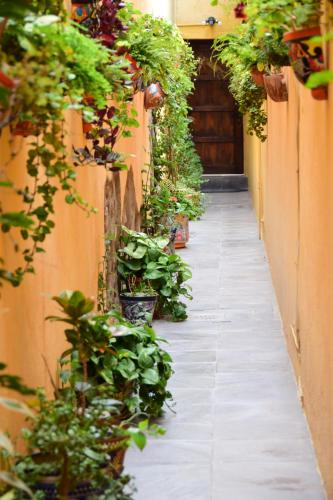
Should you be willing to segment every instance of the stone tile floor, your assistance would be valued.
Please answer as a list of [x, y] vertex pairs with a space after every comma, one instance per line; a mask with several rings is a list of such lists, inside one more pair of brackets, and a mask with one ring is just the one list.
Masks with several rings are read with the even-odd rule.
[[155, 322], [155, 329], [169, 340], [169, 352], [173, 355], [175, 374], [170, 385], [176, 405], [176, 414], [167, 410], [160, 423], [168, 430], [165, 437], [151, 440], [143, 453], [132, 449], [127, 456], [127, 470], [136, 477], [138, 491], [134, 500], [321, 500], [325, 499], [307, 426], [297, 395], [297, 391], [287, 353], [263, 243], [258, 240], [258, 232], [248, 193], [208, 194], [206, 212], [201, 221], [191, 224], [191, 238], [188, 248], [180, 251], [185, 260], [191, 264], [193, 271], [192, 284], [194, 299], [189, 305], [189, 320], [183, 323]]

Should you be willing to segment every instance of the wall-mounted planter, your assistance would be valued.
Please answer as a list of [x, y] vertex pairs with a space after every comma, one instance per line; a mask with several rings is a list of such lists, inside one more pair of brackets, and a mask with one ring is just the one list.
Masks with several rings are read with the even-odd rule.
[[120, 295], [120, 301], [122, 308], [123, 315], [127, 319], [134, 324], [151, 324], [153, 318], [158, 296], [157, 294], [153, 295], [141, 294], [128, 294], [124, 293]]
[[[286, 33], [284, 35], [284, 41], [289, 45], [289, 58], [296, 77], [302, 84], [306, 84], [307, 81], [311, 74], [321, 71], [326, 69], [324, 58], [323, 47], [321, 41], [314, 41], [312, 37], [317, 37], [321, 35], [321, 30], [319, 26], [308, 28]], [[320, 100], [327, 99], [327, 86], [321, 86], [315, 89], [312, 89], [312, 96], [316, 99]]]
[[264, 82], [266, 91], [268, 95], [273, 101], [278, 102], [284, 102], [288, 101], [288, 89], [285, 75], [282, 73], [275, 73], [277, 74], [264, 75]]
[[84, 134], [89, 134], [87, 133], [91, 132], [92, 128], [93, 128], [93, 124], [91, 122], [87, 122], [84, 120], [82, 120], [82, 129]]
[[265, 86], [264, 79], [264, 72], [262, 71], [260, 71], [256, 68], [252, 68], [251, 73], [252, 80], [253, 80], [255, 84], [259, 87], [263, 87]]
[[31, 121], [27, 120], [23, 121], [18, 121], [15, 126], [11, 126], [11, 131], [12, 135], [17, 136], [27, 137], [30, 136], [35, 136], [39, 135], [39, 130], [36, 124]]
[[144, 105], [146, 110], [161, 107], [163, 104], [164, 98], [166, 94], [164, 92], [159, 82], [158, 82], [150, 84], [147, 88], [146, 88], [144, 96]]
[[71, 12], [71, 19], [76, 22], [80, 24], [84, 23], [88, 19], [90, 18], [93, 12], [93, 4], [91, 1], [87, 1], [75, 2], [72, 1]]

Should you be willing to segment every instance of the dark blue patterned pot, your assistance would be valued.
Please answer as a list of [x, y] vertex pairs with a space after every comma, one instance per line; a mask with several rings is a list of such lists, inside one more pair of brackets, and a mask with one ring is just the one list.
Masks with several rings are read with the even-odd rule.
[[[103, 491], [102, 489], [93, 487], [90, 482], [82, 482], [71, 492], [69, 493], [68, 498], [72, 500], [88, 500], [97, 496], [102, 495]], [[45, 478], [45, 483], [43, 480], [35, 484], [34, 490], [36, 493], [43, 494], [43, 500], [50, 500], [59, 499], [59, 495], [57, 490], [57, 486], [54, 478], [50, 477], [51, 478]]]
[[146, 324], [151, 325], [157, 300], [157, 295], [152, 295], [138, 294], [134, 295], [126, 293], [122, 293], [120, 296], [120, 301], [124, 317], [134, 324]]

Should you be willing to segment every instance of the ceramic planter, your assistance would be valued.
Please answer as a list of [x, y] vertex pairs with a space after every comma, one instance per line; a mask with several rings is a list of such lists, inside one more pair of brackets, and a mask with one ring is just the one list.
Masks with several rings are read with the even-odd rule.
[[146, 89], [144, 95], [144, 105], [146, 110], [151, 109], [157, 108], [162, 106], [164, 100], [165, 94], [159, 82], [157, 82], [149, 85]]
[[175, 217], [174, 226], [176, 230], [175, 233], [175, 238], [174, 242], [175, 246], [176, 249], [185, 248], [186, 244], [189, 240], [189, 220], [188, 216], [180, 214], [177, 214]]
[[87, 122], [84, 120], [82, 120], [82, 129], [84, 134], [88, 134], [92, 129], [93, 128], [93, 124], [91, 122]]
[[278, 74], [264, 75], [264, 82], [266, 91], [268, 95], [273, 101], [278, 102], [284, 102], [288, 101], [288, 91], [286, 79], [285, 75], [282, 73], [276, 73]]
[[[323, 46], [321, 42], [312, 40], [313, 37], [317, 37], [321, 35], [321, 30], [319, 26], [308, 28], [286, 33], [284, 35], [284, 41], [289, 45], [289, 58], [296, 77], [302, 84], [306, 84], [307, 81], [311, 74], [324, 70], [326, 68], [324, 59]], [[315, 89], [312, 89], [312, 94], [314, 98], [320, 100], [327, 99], [327, 86], [321, 86]]]
[[131, 294], [121, 293], [120, 296], [120, 301], [122, 308], [123, 315], [133, 324], [147, 324], [151, 325], [152, 320], [157, 300], [157, 295], [137, 294], [133, 295]]
[[257, 68], [253, 68], [251, 71], [251, 75], [252, 79], [257, 86], [259, 87], [263, 87], [265, 86], [264, 79], [264, 73], [263, 71], [259, 71]]
[[[36, 483], [33, 489], [36, 493], [43, 494], [43, 500], [54, 500], [59, 498], [57, 490], [58, 478], [52, 476], [48, 476]], [[69, 493], [68, 498], [71, 500], [87, 500], [98, 497], [104, 493], [102, 489], [94, 487], [88, 482], [80, 482], [74, 490]]]
[[91, 16], [93, 12], [93, 4], [91, 1], [87, 1], [75, 2], [72, 1], [71, 12], [71, 19], [76, 22], [80, 24], [82, 24], [86, 22]]
[[21, 136], [26, 138], [26, 137], [34, 135], [35, 136], [39, 135], [38, 126], [37, 128], [36, 124], [28, 120], [24, 121], [18, 121], [16, 125], [12, 127], [11, 126], [11, 131], [12, 135], [17, 136]]

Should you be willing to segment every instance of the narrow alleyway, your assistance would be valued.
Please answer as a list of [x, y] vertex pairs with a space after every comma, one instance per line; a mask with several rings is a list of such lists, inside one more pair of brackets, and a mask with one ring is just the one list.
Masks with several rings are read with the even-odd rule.
[[287, 354], [263, 245], [258, 239], [257, 228], [248, 193], [208, 195], [208, 210], [202, 220], [191, 225], [191, 240], [188, 248], [180, 253], [192, 266], [194, 299], [189, 308], [189, 321], [179, 324], [160, 322], [155, 324], [158, 333], [166, 337], [170, 343], [169, 350], [175, 359], [175, 374], [170, 385], [176, 404], [175, 413], [167, 412], [161, 424], [168, 430], [166, 436], [158, 440], [152, 439], [143, 453], [134, 450], [129, 453], [127, 463], [129, 472], [135, 476], [138, 489], [135, 499], [140, 500], [321, 500], [325, 498], [322, 488], [308, 431], [297, 396], [297, 391]]

